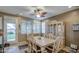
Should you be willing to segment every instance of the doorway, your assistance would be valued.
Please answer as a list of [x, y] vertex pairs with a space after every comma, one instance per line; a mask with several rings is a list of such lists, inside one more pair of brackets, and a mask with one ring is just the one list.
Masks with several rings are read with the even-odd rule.
[[7, 42], [15, 42], [16, 40], [16, 25], [13, 23], [7, 23]]

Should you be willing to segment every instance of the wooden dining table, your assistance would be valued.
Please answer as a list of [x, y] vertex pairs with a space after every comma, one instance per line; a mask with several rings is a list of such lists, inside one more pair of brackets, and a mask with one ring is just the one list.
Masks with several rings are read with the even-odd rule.
[[[42, 54], [43, 53], [46, 47], [54, 43], [55, 40], [50, 38], [43, 37], [37, 36], [36, 36], [32, 38], [30, 36], [29, 39], [26, 39], [29, 41], [29, 45], [32, 45], [30, 43], [34, 44], [40, 47], [41, 49]], [[31, 52], [31, 49], [30, 50]]]

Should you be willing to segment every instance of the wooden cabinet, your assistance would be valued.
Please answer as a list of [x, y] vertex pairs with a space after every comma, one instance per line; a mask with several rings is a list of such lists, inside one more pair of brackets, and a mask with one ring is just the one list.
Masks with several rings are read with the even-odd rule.
[[65, 39], [64, 38], [64, 23], [60, 21], [50, 21], [52, 22], [48, 22], [48, 31], [47, 31], [49, 36], [50, 33], [52, 35], [48, 37], [52, 37], [51, 36], [54, 38], [51, 38], [55, 40], [54, 44], [53, 48], [54, 47], [55, 52], [56, 52], [63, 48], [64, 46]]
[[60, 21], [51, 21], [53, 22], [48, 22], [48, 31], [47, 32], [52, 34], [52, 35], [57, 37], [58, 36], [63, 36], [64, 38], [64, 23]]

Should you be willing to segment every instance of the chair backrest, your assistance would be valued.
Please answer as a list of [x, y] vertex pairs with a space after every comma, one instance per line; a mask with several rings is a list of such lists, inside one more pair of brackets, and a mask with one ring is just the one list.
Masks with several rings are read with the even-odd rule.
[[63, 38], [58, 37], [55, 42], [54, 45], [55, 50], [58, 50], [63, 47]]

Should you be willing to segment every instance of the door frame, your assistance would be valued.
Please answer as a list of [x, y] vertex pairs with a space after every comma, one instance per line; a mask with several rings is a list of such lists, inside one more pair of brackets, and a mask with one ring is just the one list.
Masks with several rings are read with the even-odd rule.
[[[15, 32], [15, 40], [13, 41], [5, 41], [8, 43], [12, 44], [17, 43], [16, 34]], [[5, 33], [7, 39], [7, 25], [8, 23], [11, 24], [15, 24], [15, 29], [16, 27], [16, 23], [10, 22], [7, 22], [6, 25], [6, 35]], [[15, 31], [16, 33], [16, 28]]]
[[[19, 21], [18, 23], [18, 18], [11, 16], [3, 16], [4, 18], [4, 43], [7, 43], [14, 44], [18, 43], [18, 38], [19, 28], [18, 30], [19, 26], [18, 28]], [[7, 23], [14, 23], [16, 27], [16, 40], [13, 42], [7, 42], [6, 37], [7, 39], [7, 25], [6, 27]]]

